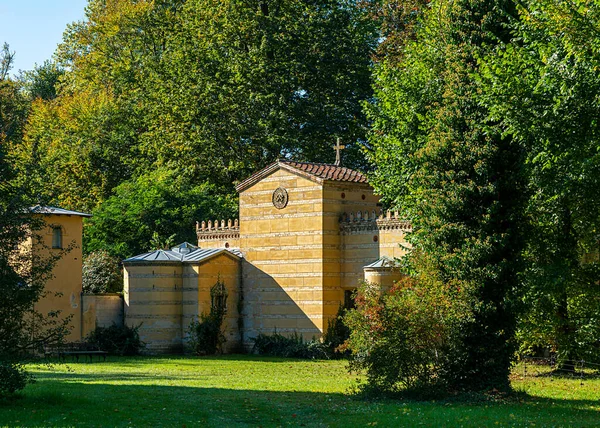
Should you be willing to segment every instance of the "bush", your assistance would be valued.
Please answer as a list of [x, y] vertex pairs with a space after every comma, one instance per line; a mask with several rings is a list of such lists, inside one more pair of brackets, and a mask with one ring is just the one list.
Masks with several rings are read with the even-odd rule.
[[109, 327], [98, 327], [86, 337], [85, 341], [90, 344], [94, 345], [112, 355], [138, 355], [146, 345], [140, 340], [138, 332], [140, 326], [130, 327], [126, 325], [121, 326], [114, 324]]
[[26, 372], [22, 364], [14, 362], [8, 362], [4, 361], [0, 363], [0, 397], [4, 397], [8, 395], [12, 394], [25, 388], [28, 383], [32, 383], [33, 379], [30, 374]]
[[330, 359], [330, 349], [326, 344], [314, 339], [305, 343], [302, 336], [295, 332], [294, 334], [288, 337], [275, 333], [271, 335], [260, 334], [255, 338], [252, 339], [254, 343], [253, 352], [260, 355], [267, 355], [288, 358], [321, 359]]
[[349, 310], [344, 319], [351, 331], [348, 346], [351, 351], [350, 370], [366, 372], [367, 383], [361, 386], [363, 390], [370, 392], [396, 393], [400, 392], [420, 395], [438, 393], [445, 390], [447, 366], [455, 347], [456, 332], [469, 312], [463, 302], [464, 296], [459, 287], [446, 286], [429, 279], [422, 282], [406, 277], [384, 294], [377, 284], [364, 283], [359, 287], [356, 300], [357, 309]]
[[121, 292], [123, 288], [123, 277], [118, 259], [112, 256], [106, 251], [100, 250], [89, 254], [84, 260], [82, 273], [83, 289], [84, 293], [98, 293]]
[[346, 309], [341, 305], [335, 318], [329, 320], [327, 330], [323, 338], [323, 342], [327, 347], [330, 356], [334, 358], [341, 358], [349, 356], [350, 352], [345, 345], [350, 336], [350, 330], [344, 322], [344, 316], [346, 313]]
[[193, 321], [188, 328], [188, 344], [194, 354], [199, 355], [213, 355], [222, 351], [222, 346], [225, 342], [226, 338], [222, 331], [222, 327], [224, 315], [223, 310], [212, 310], [208, 315], [201, 314], [200, 321]]

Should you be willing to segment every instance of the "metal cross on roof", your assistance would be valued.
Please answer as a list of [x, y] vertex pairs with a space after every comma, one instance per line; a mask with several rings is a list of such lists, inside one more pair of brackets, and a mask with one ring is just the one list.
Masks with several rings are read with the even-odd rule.
[[341, 142], [340, 138], [337, 138], [337, 144], [334, 146], [333, 147], [336, 151], [336, 158], [335, 165], [337, 166], [341, 166], [341, 150], [345, 149], [345, 145], [341, 145], [340, 142]]

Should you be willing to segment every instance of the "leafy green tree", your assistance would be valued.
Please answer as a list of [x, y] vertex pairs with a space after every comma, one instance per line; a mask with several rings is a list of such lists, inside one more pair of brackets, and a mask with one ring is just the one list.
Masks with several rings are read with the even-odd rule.
[[58, 91], [59, 80], [66, 71], [52, 62], [47, 60], [40, 66], [36, 65], [33, 70], [21, 72], [19, 78], [24, 91], [31, 100], [41, 98], [44, 100], [50, 100], [56, 98]]
[[488, 88], [484, 100], [490, 107], [492, 119], [500, 123], [504, 130], [527, 147], [527, 171], [531, 197], [528, 206], [528, 218], [532, 228], [527, 251], [526, 292], [523, 297], [524, 312], [519, 325], [523, 351], [539, 348], [549, 348], [558, 353], [561, 361], [572, 368], [574, 359], [597, 359], [600, 355], [599, 333], [600, 265], [597, 257], [585, 257], [588, 253], [597, 254], [600, 237], [600, 201], [597, 196], [600, 185], [600, 110], [597, 95], [600, 90], [600, 78], [597, 71], [600, 64], [599, 34], [600, 8], [596, 2], [583, 1], [563, 2], [544, 2], [534, 0], [521, 3], [519, 25], [515, 27], [515, 43], [499, 47], [485, 62], [484, 82]]
[[155, 231], [160, 236], [170, 236], [174, 234], [179, 242], [185, 241], [196, 242], [195, 222], [202, 219], [231, 218], [235, 212], [235, 202], [233, 198], [220, 195], [217, 188], [207, 184], [196, 185], [179, 171], [159, 169], [137, 179], [122, 183], [115, 190], [115, 195], [111, 197], [95, 211], [87, 224], [84, 244], [86, 252], [96, 251], [104, 249], [114, 256], [125, 258], [147, 251]]
[[[2, 51], [0, 54], [0, 141], [5, 147], [9, 145], [11, 146], [21, 141], [29, 109], [29, 104], [27, 99], [23, 95], [21, 91], [21, 86], [19, 82], [9, 78], [9, 73], [12, 68], [12, 63], [15, 53], [10, 51], [9, 46], [5, 43]], [[8, 153], [8, 149], [4, 148], [6, 156]]]
[[30, 204], [26, 189], [14, 185], [15, 172], [8, 151], [8, 147], [18, 143], [21, 136], [21, 130], [26, 117], [26, 106], [19, 91], [18, 83], [8, 78], [8, 72], [11, 67], [12, 55], [6, 46], [0, 57], [0, 146], [0, 355], [0, 397], [22, 389], [32, 378], [24, 369], [23, 363], [27, 358], [28, 353], [47, 343], [61, 340], [67, 332], [68, 319], [59, 322], [57, 312], [46, 315], [34, 312], [33, 306], [44, 294], [45, 281], [50, 277], [55, 258], [43, 258], [26, 250], [20, 251], [18, 246], [27, 241], [33, 242], [37, 241], [37, 233], [42, 226], [41, 222], [27, 215], [27, 209]]
[[84, 293], [100, 293], [121, 292], [123, 288], [123, 276], [119, 261], [118, 259], [110, 255], [108, 252], [100, 250], [90, 253], [84, 258], [82, 270], [82, 287]]
[[369, 112], [374, 124], [370, 140], [374, 150], [368, 155], [376, 167], [372, 182], [391, 204], [397, 205], [413, 225], [414, 230], [409, 239], [424, 256], [425, 266], [419, 259], [409, 258], [409, 268], [417, 274], [428, 267], [442, 283], [469, 290], [469, 315], [456, 331], [455, 346], [447, 350], [446, 361], [441, 374], [451, 390], [510, 390], [509, 371], [514, 352], [515, 316], [513, 291], [518, 287], [522, 263], [525, 192], [523, 169], [523, 150], [519, 142], [506, 135], [489, 117], [489, 109], [478, 100], [482, 88], [479, 61], [496, 46], [510, 41], [510, 25], [516, 11], [512, 1], [460, 1], [431, 3], [416, 31], [415, 41], [408, 41], [402, 50], [402, 58], [379, 62], [375, 72], [375, 100]]
[[33, 101], [26, 132], [23, 141], [12, 149], [12, 153], [18, 168], [18, 179], [31, 188], [40, 198], [50, 201], [55, 205], [90, 212], [111, 195], [114, 187], [132, 176], [133, 170], [128, 160], [135, 156], [134, 137], [128, 115], [108, 92], [83, 90], [72, 94], [63, 94], [52, 100], [37, 99]]
[[120, 0], [109, 3], [93, 0], [87, 7], [87, 24], [75, 24], [70, 27], [57, 56], [64, 67], [72, 69], [65, 79], [63, 92], [98, 91], [109, 93], [124, 114], [134, 116], [133, 134], [139, 155], [129, 159], [136, 169], [145, 170], [158, 166], [187, 168], [197, 180], [209, 179], [212, 183], [233, 189], [232, 184], [280, 156], [291, 156], [301, 160], [332, 161], [335, 153], [330, 149], [337, 135], [349, 146], [347, 165], [360, 163], [359, 149], [364, 140], [366, 120], [360, 104], [371, 95], [369, 64], [375, 41], [375, 28], [353, 1], [234, 1], [214, 2], [205, 0], [141, 2]]

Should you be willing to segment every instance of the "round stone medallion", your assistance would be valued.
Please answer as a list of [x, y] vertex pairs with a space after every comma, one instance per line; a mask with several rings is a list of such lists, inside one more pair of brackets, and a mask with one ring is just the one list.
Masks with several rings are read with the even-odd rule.
[[285, 208], [287, 206], [288, 202], [288, 194], [285, 188], [279, 187], [273, 192], [272, 199], [273, 204], [276, 208], [281, 209]]

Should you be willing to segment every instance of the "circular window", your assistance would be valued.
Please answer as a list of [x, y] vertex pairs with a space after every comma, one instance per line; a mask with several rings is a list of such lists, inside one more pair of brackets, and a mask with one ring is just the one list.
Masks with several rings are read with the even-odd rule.
[[365, 201], [366, 197], [363, 193], [362, 198], [363, 201], [364, 199]]
[[341, 193], [341, 198], [344, 199], [345, 199], [346, 196], [345, 193]]
[[225, 248], [229, 248], [230, 246], [230, 245], [227, 241], [225, 244]]
[[378, 236], [374, 236], [373, 238], [373, 242], [377, 242], [378, 240]]

